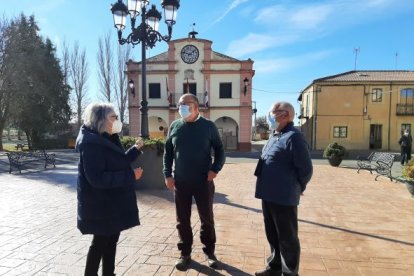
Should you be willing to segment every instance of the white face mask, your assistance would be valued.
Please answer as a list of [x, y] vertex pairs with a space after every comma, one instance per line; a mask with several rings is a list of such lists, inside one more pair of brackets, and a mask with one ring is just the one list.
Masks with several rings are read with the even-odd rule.
[[276, 130], [278, 128], [279, 124], [279, 122], [277, 122], [275, 116], [274, 116], [269, 113], [266, 119], [267, 119], [267, 124], [268, 124], [270, 129]]
[[180, 105], [178, 110], [180, 115], [183, 119], [187, 119], [191, 114], [190, 109], [189, 111], [189, 106], [187, 105]]
[[123, 125], [121, 121], [120, 120], [116, 120], [113, 122], [112, 129], [112, 134], [119, 133], [122, 131], [122, 127]]

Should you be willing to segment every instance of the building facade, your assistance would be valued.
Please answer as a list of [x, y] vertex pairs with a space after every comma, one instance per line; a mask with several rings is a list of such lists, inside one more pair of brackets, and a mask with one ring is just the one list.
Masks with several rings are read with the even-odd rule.
[[365, 150], [399, 151], [400, 147], [398, 143], [399, 138], [406, 128], [412, 133], [414, 123], [414, 71], [350, 71], [344, 73], [317, 79], [304, 89], [298, 99], [301, 107], [301, 113], [299, 117], [302, 131], [312, 150], [322, 150], [330, 143], [334, 141], [341, 143], [348, 149]]
[[[179, 117], [177, 106], [179, 98], [185, 93], [191, 93], [197, 96], [200, 104], [200, 111], [202, 116], [213, 121], [217, 126], [226, 150], [250, 151], [251, 147], [252, 105], [252, 95], [251, 86], [254, 73], [252, 60], [238, 60], [212, 50], [212, 41], [195, 38], [194, 34], [188, 38], [173, 40], [168, 43], [168, 51], [147, 59], [146, 64], [148, 113], [149, 137], [163, 137], [167, 135], [170, 124]], [[141, 122], [140, 106], [141, 96], [141, 62], [128, 61], [128, 78], [133, 81], [135, 85], [134, 94], [128, 92], [130, 135], [139, 136], [141, 132], [140, 126]]]

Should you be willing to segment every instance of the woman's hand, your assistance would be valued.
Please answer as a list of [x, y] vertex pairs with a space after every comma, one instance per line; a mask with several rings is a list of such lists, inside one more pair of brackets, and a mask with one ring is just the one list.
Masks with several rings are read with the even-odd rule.
[[135, 146], [139, 151], [144, 145], [144, 139], [140, 137], [140, 138], [137, 139], [135, 145]]
[[140, 167], [139, 167], [135, 169], [134, 168], [135, 179], [138, 180], [141, 178], [143, 171], [144, 170]]

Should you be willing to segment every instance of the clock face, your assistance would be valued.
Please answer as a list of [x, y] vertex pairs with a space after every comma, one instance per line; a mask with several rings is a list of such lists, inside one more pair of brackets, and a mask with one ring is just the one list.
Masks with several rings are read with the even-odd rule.
[[183, 47], [181, 51], [181, 57], [184, 62], [190, 64], [194, 63], [198, 60], [199, 54], [199, 50], [193, 45], [187, 45]]

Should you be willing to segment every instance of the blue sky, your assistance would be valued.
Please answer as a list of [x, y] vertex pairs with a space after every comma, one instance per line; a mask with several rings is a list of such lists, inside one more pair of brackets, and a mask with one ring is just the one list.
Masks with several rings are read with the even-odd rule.
[[[192, 23], [196, 23], [196, 29], [199, 33], [198, 38], [213, 40], [213, 50], [240, 59], [253, 59], [256, 72], [253, 81], [253, 100], [257, 102], [258, 116], [264, 115], [268, 110], [272, 102], [283, 100], [292, 102], [299, 113], [297, 99], [299, 92], [315, 79], [355, 69], [355, 48], [359, 48], [356, 65], [356, 70], [414, 70], [414, 44], [413, 27], [414, 1], [410, 0], [266, 0], [181, 0], [181, 5], [173, 32], [173, 39], [186, 37], [191, 28]], [[28, 0], [12, 1], [0, 0], [0, 9], [6, 18], [11, 18], [23, 12], [27, 15], [34, 14], [41, 29], [41, 34], [50, 38], [56, 44], [59, 53], [61, 44], [66, 39], [70, 44], [78, 40], [81, 48], [86, 48], [90, 69], [90, 76], [88, 87], [91, 99], [96, 99], [98, 87], [97, 78], [96, 53], [98, 46], [98, 39], [108, 32], [112, 32], [114, 46], [118, 44], [109, 5], [116, 1], [98, 0], [93, 1], [77, 0]], [[167, 43], [160, 42], [146, 56], [152, 56], [167, 50]], [[133, 50], [135, 60], [140, 60], [139, 47]], [[160, 1], [150, 1], [161, 11]], [[162, 23], [161, 32], [165, 34], [166, 30]]]

